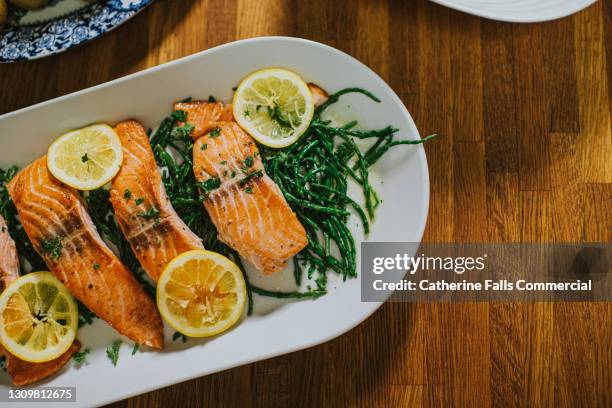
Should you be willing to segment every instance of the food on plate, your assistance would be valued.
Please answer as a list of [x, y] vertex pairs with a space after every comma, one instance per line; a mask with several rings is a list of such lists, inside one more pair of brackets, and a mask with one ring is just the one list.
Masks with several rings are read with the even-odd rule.
[[[394, 146], [423, 143], [434, 136], [418, 140], [395, 139], [398, 129], [391, 126], [373, 130], [360, 130], [355, 121], [338, 126], [325, 111], [345, 94], [355, 93], [380, 103], [375, 96], [360, 88], [346, 88], [333, 94], [287, 70], [275, 68], [258, 70], [239, 83], [231, 106], [215, 100], [179, 102], [153, 133], [134, 120], [122, 121], [113, 128], [100, 123], [64, 134], [53, 143], [47, 153], [16, 174], [17, 168], [0, 171], [0, 215], [0, 251], [0, 289], [8, 287], [0, 297], [0, 336], [8, 370], [16, 385], [26, 385], [57, 372], [80, 347], [76, 334], [77, 309], [70, 293], [79, 301], [80, 322], [90, 323], [95, 314], [136, 343], [159, 349], [163, 348], [163, 319], [176, 330], [175, 336], [205, 337], [221, 334], [239, 321], [247, 304], [247, 316], [253, 311], [253, 294], [286, 299], [318, 298], [328, 292], [328, 273], [335, 273], [344, 279], [357, 277], [357, 243], [349, 224], [351, 214], [360, 220], [366, 236], [381, 200], [371, 182], [370, 169]], [[61, 334], [44, 348], [36, 341], [23, 343], [26, 333], [39, 333], [43, 316], [28, 301], [27, 285], [38, 284], [55, 289], [36, 293], [42, 300], [54, 298], [44, 314], [61, 323], [50, 327]], [[265, 287], [265, 275], [292, 272], [284, 267], [292, 260], [295, 291], [280, 291]], [[16, 246], [25, 264], [38, 271], [46, 266], [51, 270], [20, 277]], [[114, 365], [121, 340], [116, 340], [111, 348]], [[247, 274], [242, 262], [246, 260], [258, 270]], [[258, 274], [262, 287], [249, 281], [250, 273]], [[351, 194], [355, 186], [362, 196], [359, 200]], [[56, 314], [66, 312], [66, 321]]]
[[224, 122], [197, 140], [193, 147], [193, 171], [205, 195], [204, 205], [217, 230], [219, 239], [236, 250], [243, 257], [264, 273], [270, 274], [286, 267], [287, 260], [303, 249], [308, 243], [305, 230], [287, 203], [280, 189], [266, 174], [258, 149], [254, 142], [235, 122]]
[[115, 128], [123, 147], [123, 163], [121, 169], [113, 181], [110, 193], [110, 199], [118, 222], [124, 235], [144, 270], [156, 282], [168, 263], [179, 254], [190, 250], [203, 249], [201, 239], [192, 232], [178, 216], [168, 198], [145, 130], [140, 123], [130, 120], [119, 123]]
[[0, 293], [8, 287], [13, 281], [19, 277], [19, 261], [15, 243], [9, 233], [8, 226], [4, 218], [0, 215]]
[[61, 136], [49, 147], [47, 158], [49, 169], [55, 178], [70, 186], [79, 190], [92, 190], [100, 187], [109, 182], [119, 171], [122, 161], [123, 150], [119, 138], [111, 127], [105, 124], [97, 124], [69, 132]]
[[77, 191], [63, 184], [50, 173], [47, 167], [47, 158], [43, 156], [18, 173], [8, 184], [8, 191], [17, 210], [23, 227], [34, 247], [50, 269], [66, 286], [72, 294], [96, 315], [106, 321], [119, 332], [137, 343], [156, 348], [163, 348], [162, 322], [154, 303], [138, 283], [132, 274], [102, 240], [93, 224], [81, 197]]
[[[12, 354], [0, 345], [0, 356], [4, 356], [6, 369], [11, 377], [14, 385], [19, 386], [28, 385], [48, 377], [54, 374], [58, 371], [70, 360], [72, 356], [80, 347], [78, 340], [75, 340], [67, 351], [60, 356], [48, 362], [36, 363], [23, 360]], [[3, 217], [0, 214], [0, 293], [19, 277], [19, 263], [14, 241], [10, 236], [8, 231], [8, 227]]]
[[266, 146], [274, 148], [281, 148], [292, 144], [307, 130], [314, 113], [314, 104], [312, 92], [302, 78], [295, 73], [285, 69], [273, 68], [259, 70], [247, 76], [239, 85], [234, 95], [232, 106], [235, 119], [241, 127], [260, 143]]
[[77, 306], [71, 294], [60, 281], [49, 272], [36, 272], [27, 274], [15, 280], [0, 294], [0, 341], [6, 350], [20, 359], [30, 362], [45, 362], [58, 358], [70, 349], [76, 337], [78, 320], [78, 313]]
[[46, 6], [49, 2], [49, 0], [7, 0], [13, 5], [23, 9], [32, 10], [39, 9]]
[[221, 102], [190, 101], [188, 102], [178, 102], [174, 104], [174, 110], [185, 112], [187, 117], [185, 122], [194, 127], [190, 134], [195, 140], [217, 127], [222, 122], [230, 122], [234, 120], [231, 105], [226, 105]]
[[313, 83], [308, 83], [307, 85], [311, 92], [313, 97], [313, 102], [315, 107], [318, 107], [322, 105], [329, 100], [329, 96], [327, 92], [323, 89], [317, 85]]
[[5, 366], [15, 386], [26, 386], [37, 382], [52, 376], [60, 371], [72, 359], [74, 354], [77, 353], [81, 346], [79, 340], [74, 340], [69, 349], [60, 356], [50, 361], [37, 363], [30, 362], [20, 359], [6, 351], [0, 345], [0, 355], [4, 354], [5, 358]]
[[174, 329], [183, 334], [192, 337], [208, 337], [222, 333], [234, 325], [242, 315], [246, 299], [246, 285], [240, 269], [231, 261], [218, 253], [202, 250], [193, 250], [180, 255], [169, 263], [159, 280], [157, 291], [157, 305], [165, 321], [169, 323]]

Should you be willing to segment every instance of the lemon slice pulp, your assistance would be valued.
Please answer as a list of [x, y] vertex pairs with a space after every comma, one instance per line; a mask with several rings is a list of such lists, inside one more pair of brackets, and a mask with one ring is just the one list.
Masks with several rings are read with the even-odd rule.
[[168, 264], [158, 281], [157, 290], [157, 305], [162, 316], [174, 329], [183, 334], [192, 337], [208, 337], [224, 332], [236, 323], [242, 315], [246, 297], [246, 285], [240, 269], [231, 261], [218, 253], [204, 250], [192, 250], [179, 255]]
[[50, 147], [48, 151], [47, 162], [50, 172], [60, 181], [74, 188], [81, 190], [92, 190], [102, 186], [111, 180], [118, 172], [122, 164], [123, 152], [120, 139], [112, 128], [105, 124], [95, 124], [90, 126], [69, 132], [59, 137]]
[[14, 281], [0, 296], [0, 342], [12, 354], [23, 360], [31, 362], [43, 362], [52, 360], [58, 357], [68, 350], [76, 337], [78, 322], [78, 311], [77, 306], [72, 296], [63, 284], [49, 272], [34, 272], [23, 276]]
[[295, 73], [285, 69], [273, 68], [259, 70], [246, 77], [240, 84], [235, 92], [232, 105], [234, 117], [240, 126], [259, 142], [269, 147], [278, 148], [287, 146], [295, 142], [306, 131], [314, 113], [314, 105], [312, 93], [302, 78]]

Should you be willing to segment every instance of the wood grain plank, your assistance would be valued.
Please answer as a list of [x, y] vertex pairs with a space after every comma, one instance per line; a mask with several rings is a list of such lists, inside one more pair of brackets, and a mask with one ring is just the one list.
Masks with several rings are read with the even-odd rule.
[[454, 33], [450, 36], [451, 70], [451, 122], [455, 141], [481, 141], [484, 132], [483, 113], [483, 79], [480, 34], [480, 19], [463, 13], [453, 12], [450, 16], [450, 30]]
[[554, 232], [554, 241], [559, 242], [582, 242], [585, 225], [584, 210], [585, 201], [576, 197], [583, 197], [585, 193], [584, 185], [578, 181], [576, 176], [580, 171], [579, 154], [577, 146], [577, 135], [569, 134], [550, 134], [551, 162], [550, 173], [552, 189], [551, 194], [552, 200], [556, 203], [563, 203], [563, 205], [555, 205], [551, 207]]
[[484, 242], [487, 238], [487, 232], [485, 228], [474, 227], [487, 217], [487, 212], [485, 178], [485, 155], [483, 142], [454, 142], [454, 149], [454, 198], [455, 210], [454, 217], [455, 221], [454, 236], [454, 242]]
[[421, 22], [417, 25], [419, 32], [418, 37], [427, 38], [419, 48], [418, 58], [419, 62], [418, 77], [420, 88], [418, 103], [419, 109], [415, 111], [415, 119], [424, 134], [436, 133], [440, 136], [425, 146], [428, 157], [435, 158], [436, 164], [430, 167], [431, 197], [429, 213], [432, 220], [445, 220], [441, 222], [428, 223], [423, 240], [447, 242], [452, 241], [454, 228], [453, 161], [454, 157], [452, 153], [453, 133], [448, 117], [451, 108], [450, 101], [440, 95], [445, 95], [451, 78], [450, 61], [450, 53], [449, 11], [441, 6], [433, 5], [424, 5], [418, 9], [417, 19]]
[[[393, 50], [391, 54], [389, 70], [389, 84], [398, 94], [404, 98], [412, 97], [419, 93], [420, 87], [418, 76], [420, 62], [418, 56], [421, 41], [419, 37], [420, 30], [417, 28], [421, 21], [418, 17], [418, 10], [423, 7], [414, 3], [401, 0], [392, 0], [389, 6], [389, 23], [388, 38], [384, 41], [389, 43]], [[417, 111], [409, 106], [411, 112]]]
[[519, 146], [519, 164], [520, 190], [549, 190], [550, 184], [548, 169], [550, 162], [550, 155], [547, 135], [548, 129], [547, 107], [540, 100], [546, 95], [544, 69], [544, 55], [542, 47], [542, 25], [513, 25], [513, 68], [516, 76], [515, 87], [515, 101], [517, 116], [517, 127]]
[[[491, 375], [491, 401], [493, 406], [506, 407], [523, 407], [526, 389], [526, 354], [528, 338], [533, 334], [528, 331], [525, 322], [526, 309], [523, 304], [515, 302], [494, 302], [489, 305], [490, 345]], [[519, 199], [519, 184], [517, 172], [501, 173], [487, 172], [486, 178], [487, 198], [488, 241], [505, 243], [519, 242], [521, 230]]]
[[487, 172], [486, 177], [487, 225], [487, 241], [494, 242], [520, 242], [521, 231], [519, 197], [519, 182], [517, 173], [499, 173]]
[[491, 329], [490, 335], [491, 367], [491, 398], [492, 406], [499, 407], [516, 407], [525, 406], [524, 402], [526, 387], [526, 347], [528, 336], [533, 334], [528, 331], [525, 322], [526, 309], [522, 303], [499, 303], [495, 302], [489, 306], [489, 322]]
[[575, 16], [575, 36], [577, 67], [578, 96], [580, 101], [580, 116], [581, 126], [579, 152], [582, 163], [580, 177], [583, 182], [598, 183], [612, 183], [612, 136], [608, 87], [605, 55], [602, 2], [599, 2]]
[[[601, 1], [575, 16], [544, 24], [516, 25], [480, 19], [450, 10], [426, 0], [354, 0], [345, 2], [281, 0], [177, 0], [157, 2], [126, 24], [92, 42], [48, 59], [0, 66], [0, 114], [81, 89], [236, 39], [264, 35], [294, 35], [324, 42], [356, 56], [382, 76], [402, 98], [423, 134], [438, 133], [440, 137], [426, 145], [430, 172], [431, 202], [425, 240], [435, 242], [478, 240], [496, 242], [612, 242], [612, 122], [612, 0]], [[396, 304], [386, 304], [363, 324], [343, 336], [317, 347], [208, 376], [116, 403], [113, 407], [217, 406], [221, 407], [352, 406], [610, 406], [612, 402], [612, 306], [608, 304]]]
[[285, 36], [290, 36], [295, 34], [297, 15], [292, 11], [296, 4], [294, 0], [273, 0], [262, 2], [256, 2], [248, 0], [239, 0], [237, 11], [237, 30], [236, 37], [241, 39], [259, 36], [270, 36], [274, 35]]
[[548, 131], [556, 133], [578, 133], [580, 128], [579, 119], [579, 107], [577, 90], [576, 69], [576, 53], [574, 45], [574, 20], [570, 17], [546, 23], [542, 25], [544, 45], [544, 55], [546, 90], [546, 97], [548, 108]]
[[518, 152], [517, 119], [515, 97], [515, 82], [513, 66], [514, 55], [512, 37], [512, 25], [483, 20], [481, 27], [483, 90], [483, 127], [486, 152], [486, 168], [488, 172], [518, 172], [519, 167]]
[[210, 0], [208, 3], [207, 21], [206, 42], [207, 47], [219, 45], [236, 39], [237, 25], [237, 5], [236, 1], [230, 0]]

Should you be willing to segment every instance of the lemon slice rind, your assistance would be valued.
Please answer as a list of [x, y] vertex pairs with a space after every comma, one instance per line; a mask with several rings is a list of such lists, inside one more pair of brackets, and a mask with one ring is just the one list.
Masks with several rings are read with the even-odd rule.
[[[49, 272], [34, 272], [20, 277], [13, 282], [0, 294], [0, 343], [13, 355], [24, 361], [39, 363], [53, 360], [66, 352], [75, 340], [78, 328], [78, 308], [72, 296], [65, 286], [54, 276]], [[7, 333], [9, 327], [17, 323], [32, 326], [32, 334], [27, 339], [17, 340]], [[29, 306], [34, 305], [46, 305], [45, 317], [41, 317], [41, 310], [33, 311]], [[46, 340], [43, 348], [35, 349], [37, 337], [41, 340], [43, 335]], [[7, 322], [11, 314], [19, 313], [20, 319]], [[46, 293], [53, 298], [45, 299], [41, 298]], [[35, 297], [37, 299], [26, 299], [26, 295]], [[16, 305], [22, 307], [18, 312], [15, 308]], [[32, 324], [36, 318], [36, 325]], [[59, 320], [65, 322], [60, 325]], [[39, 314], [35, 318], [34, 314]]]
[[123, 158], [123, 151], [120, 139], [112, 128], [105, 124], [95, 124], [80, 129], [74, 130], [64, 134], [55, 140], [48, 149], [47, 162], [48, 167], [53, 176], [62, 182], [78, 190], [93, 190], [101, 187], [113, 179], [120, 169]]
[[307, 84], [300, 76], [293, 72], [282, 68], [267, 68], [253, 72], [241, 81], [235, 92], [232, 105], [234, 117], [238, 124], [254, 138], [259, 142], [269, 147], [276, 148], [286, 147], [299, 139], [307, 129], [314, 114], [314, 103], [312, 94]]
[[[220, 254], [211, 251], [201, 250], [192, 250], [179, 255], [169, 262], [158, 280], [156, 297], [158, 309], [163, 318], [174, 330], [190, 337], [210, 337], [221, 333], [232, 327], [242, 316], [246, 299], [246, 285], [241, 271], [232, 261]], [[210, 293], [217, 291], [220, 285], [220, 280], [227, 278], [234, 286], [233, 290], [225, 292], [218, 292], [222, 296], [229, 296], [232, 301], [229, 307]], [[223, 319], [210, 323], [204, 323], [218, 312], [212, 309], [220, 309], [227, 314]], [[172, 310], [171, 304], [182, 306], [183, 315]], [[183, 298], [173, 293], [173, 287], [181, 289], [182, 293], [187, 295]], [[201, 326], [195, 327], [189, 321], [195, 318], [201, 319]], [[207, 268], [189, 269], [196, 262], [200, 266], [207, 265]], [[189, 297], [191, 301], [185, 298]]]

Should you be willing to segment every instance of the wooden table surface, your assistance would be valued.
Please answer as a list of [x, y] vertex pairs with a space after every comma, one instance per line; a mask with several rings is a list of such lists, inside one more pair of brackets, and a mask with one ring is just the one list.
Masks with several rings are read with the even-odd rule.
[[[425, 241], [612, 242], [612, 137], [611, 133], [612, 65], [612, 0], [601, 1], [574, 16], [550, 23], [523, 25], [494, 22], [459, 13], [423, 0], [294, 1], [290, 0], [175, 0], [158, 2], [120, 28], [84, 46], [44, 60], [0, 66], [0, 114], [87, 87], [233, 40], [262, 35], [300, 36], [329, 44], [355, 56], [379, 73], [403, 99], [422, 134], [439, 133], [439, 139], [426, 145], [431, 181], [431, 203]], [[361, 326], [337, 339], [314, 348], [201, 378], [117, 403], [116, 407], [277, 406], [488, 406], [612, 406], [612, 308], [609, 304], [386, 304]]]

